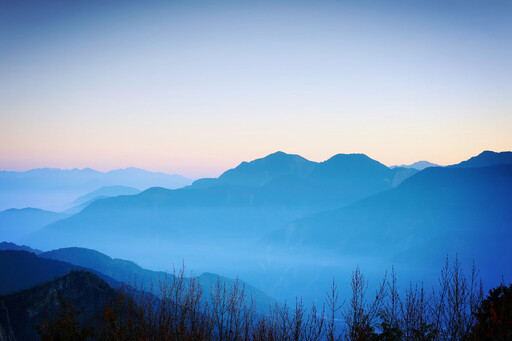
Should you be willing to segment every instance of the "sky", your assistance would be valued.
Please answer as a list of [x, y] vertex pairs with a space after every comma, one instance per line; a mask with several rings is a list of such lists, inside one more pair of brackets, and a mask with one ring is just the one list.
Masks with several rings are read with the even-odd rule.
[[300, 155], [314, 161], [322, 161], [337, 153], [363, 153], [387, 165], [408, 164], [422, 159], [441, 164], [454, 164], [486, 150], [512, 150], [512, 1], [323, 1], [92, 1], [4, 1], [0, 3], [0, 170], [24, 170], [41, 167], [76, 168], [90, 167], [102, 171], [133, 166], [150, 170], [181, 174], [193, 178], [215, 176], [245, 160], [252, 160], [279, 150]]

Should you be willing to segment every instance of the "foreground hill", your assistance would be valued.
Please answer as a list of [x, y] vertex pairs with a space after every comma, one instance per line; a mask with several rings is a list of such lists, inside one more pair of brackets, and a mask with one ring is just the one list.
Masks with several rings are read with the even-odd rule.
[[[23, 251], [0, 251], [0, 272], [2, 276], [0, 283], [0, 295], [8, 294], [29, 288], [67, 274], [72, 270], [85, 270], [90, 271], [99, 276], [114, 288], [119, 287], [122, 283], [134, 286], [139, 289], [158, 292], [160, 282], [167, 280], [172, 281], [173, 275], [165, 272], [147, 270], [130, 261], [118, 259], [113, 259], [106, 255], [94, 250], [72, 247], [42, 253], [38, 255]], [[203, 297], [208, 299], [212, 289], [218, 281], [227, 288], [234, 286], [235, 280], [210, 273], [205, 273], [195, 278], [203, 291]], [[246, 294], [253, 297], [256, 306], [259, 311], [266, 311], [270, 305], [276, 304], [276, 300], [254, 287], [240, 280], [238, 284], [245, 286]], [[184, 273], [185, 277], [191, 273]], [[189, 282], [189, 276], [185, 280]]]
[[45, 168], [22, 172], [0, 171], [0, 210], [9, 208], [38, 207], [46, 210], [61, 211], [69, 208], [69, 203], [80, 196], [105, 186], [125, 186], [143, 189], [158, 186], [166, 188], [179, 188], [191, 184], [191, 180], [176, 174], [167, 174], [147, 171], [135, 168], [120, 169], [104, 173], [87, 168], [83, 169], [66, 170]]
[[10, 294], [17, 291], [24, 290], [38, 284], [52, 280], [57, 277], [65, 275], [73, 269], [77, 269], [77, 267], [69, 263], [56, 260], [46, 259], [41, 258], [30, 252], [22, 251], [6, 250], [8, 251], [0, 251], [0, 272], [2, 275], [2, 279], [0, 282], [0, 295]]
[[397, 188], [378, 194], [347, 207], [314, 215], [291, 223], [286, 227], [268, 237], [266, 241], [279, 249], [284, 246], [294, 252], [309, 249], [333, 250], [342, 255], [359, 255], [375, 256], [409, 264], [439, 263], [446, 255], [458, 253], [467, 260], [476, 259], [483, 271], [494, 276], [512, 275], [510, 264], [512, 257], [512, 250], [509, 246], [512, 235], [512, 165], [503, 164], [498, 166], [475, 168], [429, 168], [406, 180]]
[[50, 225], [25, 241], [31, 245], [48, 249], [76, 245], [107, 250], [102, 242], [110, 238], [125, 239], [145, 239], [149, 237], [177, 240], [183, 239], [196, 240], [231, 238], [258, 238], [290, 221], [313, 213], [346, 205], [368, 196], [391, 188], [416, 171], [397, 168], [391, 169], [362, 154], [339, 154], [322, 163], [311, 162], [299, 156], [278, 152], [261, 159], [243, 163], [239, 166], [222, 174], [218, 179], [209, 179], [195, 182], [192, 186], [175, 190], [152, 188], [134, 196], [124, 196], [97, 200], [82, 211], [68, 219]]
[[78, 322], [83, 322], [97, 315], [101, 308], [108, 302], [114, 301], [117, 297], [116, 292], [104, 281], [90, 272], [73, 271], [68, 274], [38, 286], [16, 293], [0, 297], [0, 339], [5, 340], [39, 340], [40, 338], [35, 327], [40, 326], [42, 321], [50, 317], [55, 316], [63, 300], [67, 302], [72, 302], [75, 310], [81, 312], [77, 317]]
[[34, 208], [25, 208], [23, 209], [10, 209], [0, 212], [0, 240], [15, 241], [32, 233], [51, 223], [69, 216], [68, 214], [52, 212]]

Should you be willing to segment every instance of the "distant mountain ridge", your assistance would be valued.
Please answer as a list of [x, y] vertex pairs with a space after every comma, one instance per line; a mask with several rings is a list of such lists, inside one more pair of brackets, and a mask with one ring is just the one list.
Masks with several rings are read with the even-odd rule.
[[403, 168], [410, 168], [414, 169], [419, 170], [419, 171], [429, 167], [440, 167], [440, 165], [432, 163], [428, 161], [417, 161], [412, 164], [408, 165], [391, 166], [390, 168], [402, 167]]
[[81, 196], [74, 200], [71, 204], [77, 206], [98, 198], [102, 198], [115, 196], [122, 195], [133, 195], [137, 194], [141, 192], [141, 190], [132, 187], [124, 186], [116, 185], [118, 186], [105, 186], [86, 194]]
[[91, 191], [102, 186], [116, 185], [140, 188], [146, 188], [158, 186], [169, 188], [174, 188], [183, 187], [192, 181], [178, 174], [167, 174], [160, 172], [152, 172], [133, 167], [128, 168], [112, 170], [105, 173], [88, 168], [80, 169], [64, 170], [56, 168], [45, 168], [33, 169], [25, 172], [11, 171], [0, 171], [0, 182], [2, 190], [19, 189], [60, 189], [63, 187], [71, 187], [90, 186]]
[[103, 173], [89, 168], [83, 169], [64, 170], [52, 168], [41, 168], [24, 172], [0, 171], [0, 209], [30, 207], [36, 207], [47, 210], [60, 211], [67, 209], [70, 202], [80, 196], [106, 186], [125, 186], [140, 189], [146, 189], [151, 187], [178, 188], [191, 184], [192, 180], [179, 175], [156, 172], [151, 172], [136, 168], [119, 169]]
[[10, 209], [0, 212], [0, 240], [11, 241], [18, 241], [19, 239], [37, 231], [45, 226], [58, 220], [70, 216], [67, 214], [54, 212], [33, 208], [25, 208], [21, 209]]
[[79, 212], [90, 204], [94, 201], [100, 199], [122, 195], [134, 195], [138, 194], [142, 191], [133, 187], [121, 186], [105, 186], [96, 190], [81, 196], [76, 199], [70, 204], [71, 208], [67, 209], [64, 213], [71, 214], [75, 214]]

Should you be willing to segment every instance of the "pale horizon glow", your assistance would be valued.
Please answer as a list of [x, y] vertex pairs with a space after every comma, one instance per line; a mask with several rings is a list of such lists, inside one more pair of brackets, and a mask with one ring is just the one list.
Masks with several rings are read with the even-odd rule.
[[84, 4], [62, 1], [47, 4], [37, 1], [0, 3], [0, 169], [20, 171], [37, 168], [90, 168], [102, 171], [130, 167], [183, 175], [190, 178], [214, 177], [244, 161], [250, 161], [280, 150], [319, 162], [339, 153], [363, 153], [389, 167], [424, 160], [443, 165], [454, 164], [487, 150], [500, 151], [512, 150], [512, 5], [506, 1], [433, 1], [429, 3], [336, 1], [298, 2], [159, 2], [144, 3], [91, 1]]
[[[29, 168], [0, 169], [0, 171], [6, 171], [25, 172], [31, 170], [44, 168], [66, 170], [71, 170], [75, 169], [82, 170], [89, 168], [104, 173], [111, 171], [120, 169], [135, 168], [143, 169], [147, 171], [181, 175], [193, 180], [195, 180], [206, 177], [217, 177], [228, 170], [234, 168], [244, 161], [250, 162], [252, 160], [267, 156], [269, 154], [256, 157], [253, 159], [247, 159], [241, 160], [229, 165], [227, 165], [223, 168], [204, 167], [204, 169], [198, 168], [181, 168], [184, 172], [177, 172], [172, 169], [146, 167], [146, 168], [128, 165], [129, 166], [122, 166], [111, 168], [82, 166], [80, 167], [70, 167], [66, 166], [60, 167], [45, 166]], [[422, 159], [405, 163], [382, 163], [388, 167], [406, 165], [410, 165], [419, 161], [426, 161], [431, 162], [440, 166], [447, 166], [461, 162], [479, 154], [478, 153], [453, 162], [443, 163], [434, 162], [430, 160]], [[337, 154], [334, 154], [326, 158], [320, 159], [313, 159], [300, 154], [300, 156], [304, 157], [310, 161], [319, 162], [325, 161]], [[495, 150], [495, 152], [502, 152], [509, 151], [511, 150]], [[353, 154], [351, 153], [340, 153], [343, 154]], [[287, 153], [291, 155], [296, 153]]]

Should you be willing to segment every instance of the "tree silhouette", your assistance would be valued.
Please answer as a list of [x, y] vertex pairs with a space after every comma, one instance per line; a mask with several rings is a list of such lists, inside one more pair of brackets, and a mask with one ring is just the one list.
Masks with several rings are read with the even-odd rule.
[[489, 296], [482, 301], [475, 314], [477, 321], [473, 329], [472, 338], [476, 340], [486, 339], [491, 340], [512, 340], [512, 283], [508, 287], [503, 284], [496, 288], [489, 291]]

